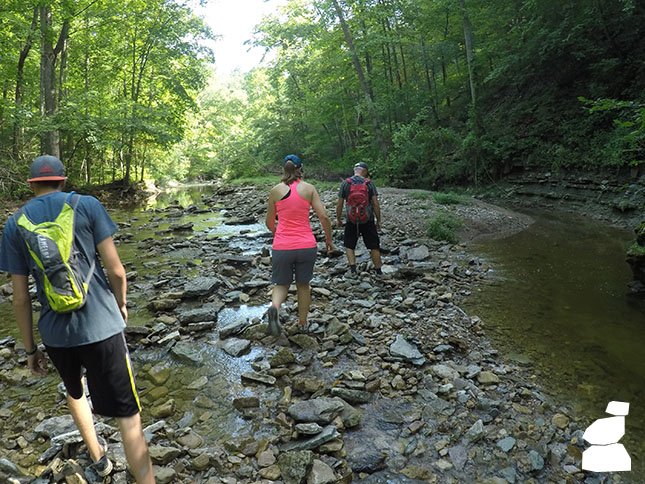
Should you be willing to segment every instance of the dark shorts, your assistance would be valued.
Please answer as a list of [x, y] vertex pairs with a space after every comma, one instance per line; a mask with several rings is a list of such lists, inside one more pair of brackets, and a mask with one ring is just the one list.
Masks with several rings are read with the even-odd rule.
[[295, 279], [296, 283], [309, 283], [313, 276], [314, 265], [317, 255], [317, 247], [312, 248], [287, 250], [272, 250], [272, 272], [271, 283], [279, 285], [291, 285], [295, 273]]
[[367, 249], [380, 249], [380, 242], [375, 223], [373, 221], [362, 224], [355, 224], [347, 222], [346, 221], [344, 235], [344, 246], [348, 249], [355, 250], [359, 235], [361, 235]]
[[140, 405], [135, 386], [134, 376], [126, 343], [124, 333], [121, 332], [105, 340], [95, 343], [69, 348], [47, 347], [47, 353], [61, 377], [70, 396], [75, 399], [81, 398], [83, 392], [82, 375], [82, 368], [86, 368], [86, 376], [94, 413], [108, 417], [130, 417], [140, 412]]

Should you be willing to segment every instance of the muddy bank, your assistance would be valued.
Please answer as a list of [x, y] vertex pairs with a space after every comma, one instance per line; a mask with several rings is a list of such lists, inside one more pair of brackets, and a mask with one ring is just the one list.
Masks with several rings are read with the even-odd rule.
[[[270, 234], [262, 228], [267, 194], [252, 187], [222, 187], [188, 208], [176, 204], [148, 213], [145, 223], [122, 221], [117, 241], [128, 271], [131, 312], [148, 314], [141, 326], [129, 326], [127, 332], [144, 409], [143, 414], [158, 482], [234, 483], [421, 482], [453, 483], [576, 482], [618, 482], [579, 472], [583, 430], [587, 424], [537, 386], [528, 363], [502, 357], [486, 339], [486, 323], [459, 308], [476, 283], [487, 276], [487, 264], [468, 254], [466, 246], [433, 242], [425, 239], [425, 219], [442, 209], [452, 212], [466, 221], [465, 238], [518, 230], [531, 221], [483, 203], [445, 207], [402, 190], [382, 190], [384, 277], [372, 273], [367, 253], [358, 253], [359, 276], [347, 277], [345, 259], [340, 249], [329, 258], [321, 250], [312, 286], [313, 300], [308, 329], [298, 327], [294, 294], [280, 312], [284, 333], [279, 339], [268, 335], [265, 312], [270, 294]], [[0, 389], [6, 397], [0, 413], [0, 433], [4, 434], [0, 477], [10, 482], [81, 482], [89, 455], [65, 417], [64, 399], [53, 382], [35, 379], [25, 371], [23, 354], [12, 336], [0, 340]], [[114, 422], [98, 420], [115, 464], [114, 482], [131, 482]], [[330, 213], [334, 213], [336, 191], [320, 193]], [[215, 236], [228, 226], [228, 237]], [[5, 283], [3, 299], [11, 296]]]

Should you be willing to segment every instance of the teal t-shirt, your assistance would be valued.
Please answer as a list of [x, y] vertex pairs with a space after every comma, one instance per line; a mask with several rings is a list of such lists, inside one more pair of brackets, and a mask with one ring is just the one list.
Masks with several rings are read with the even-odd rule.
[[[102, 341], [124, 330], [125, 324], [98, 257], [96, 245], [117, 232], [117, 227], [101, 203], [92, 196], [81, 196], [75, 212], [75, 233], [76, 243], [89, 261], [96, 259], [94, 273], [89, 284], [86, 303], [81, 309], [67, 313], [57, 313], [50, 308], [42, 287], [37, 287], [37, 296], [42, 307], [38, 322], [38, 329], [44, 344], [53, 347], [73, 347]], [[34, 261], [17, 229], [13, 216], [7, 222], [3, 231], [0, 247], [0, 270], [11, 274], [24, 275], [33, 274], [36, 266]], [[24, 206], [27, 217], [35, 224], [55, 220], [70, 193], [55, 192], [33, 198]]]

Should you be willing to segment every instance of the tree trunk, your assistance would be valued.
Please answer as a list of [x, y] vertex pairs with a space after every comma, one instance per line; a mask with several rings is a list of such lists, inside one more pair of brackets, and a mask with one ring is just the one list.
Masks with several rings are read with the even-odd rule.
[[[68, 36], [69, 28], [69, 21], [65, 19], [55, 48], [51, 40], [52, 28], [52, 17], [51, 6], [47, 5], [40, 5], [41, 47], [40, 82], [41, 106], [41, 117], [46, 118], [52, 118], [56, 115], [58, 106], [56, 82], [56, 62], [58, 54], [62, 51], [65, 42]], [[51, 127], [41, 135], [41, 153], [55, 156], [60, 158], [60, 137], [59, 132], [55, 127]]]
[[345, 21], [343, 13], [337, 0], [332, 0], [335, 9], [339, 19], [345, 38], [346, 42], [351, 53], [352, 58], [358, 77], [360, 86], [366, 101], [370, 118], [371, 118], [378, 144], [380, 148], [383, 161], [387, 161], [388, 155], [388, 151], [376, 114], [374, 106], [374, 101], [370, 95], [361, 64], [348, 27]]
[[469, 80], [471, 95], [472, 106], [476, 107], [476, 90], [475, 85], [476, 83], [475, 78], [473, 58], [472, 28], [468, 15], [465, 0], [459, 0], [463, 16], [463, 27], [466, 51], [466, 55], [469, 75]]

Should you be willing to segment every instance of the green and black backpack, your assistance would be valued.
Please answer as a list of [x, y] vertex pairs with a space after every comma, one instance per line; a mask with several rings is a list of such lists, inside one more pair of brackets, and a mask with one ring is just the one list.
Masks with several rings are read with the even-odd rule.
[[[18, 231], [26, 245], [28, 250], [36, 264], [35, 276], [39, 285], [43, 290], [53, 311], [64, 313], [79, 309], [85, 304], [90, 280], [94, 272], [95, 262], [94, 258], [89, 265], [87, 259], [79, 249], [75, 241], [75, 211], [81, 196], [72, 192], [66, 200], [61, 211], [54, 221], [35, 224], [28, 218], [23, 207], [14, 215]], [[82, 269], [89, 266], [89, 270], [84, 275]]]

